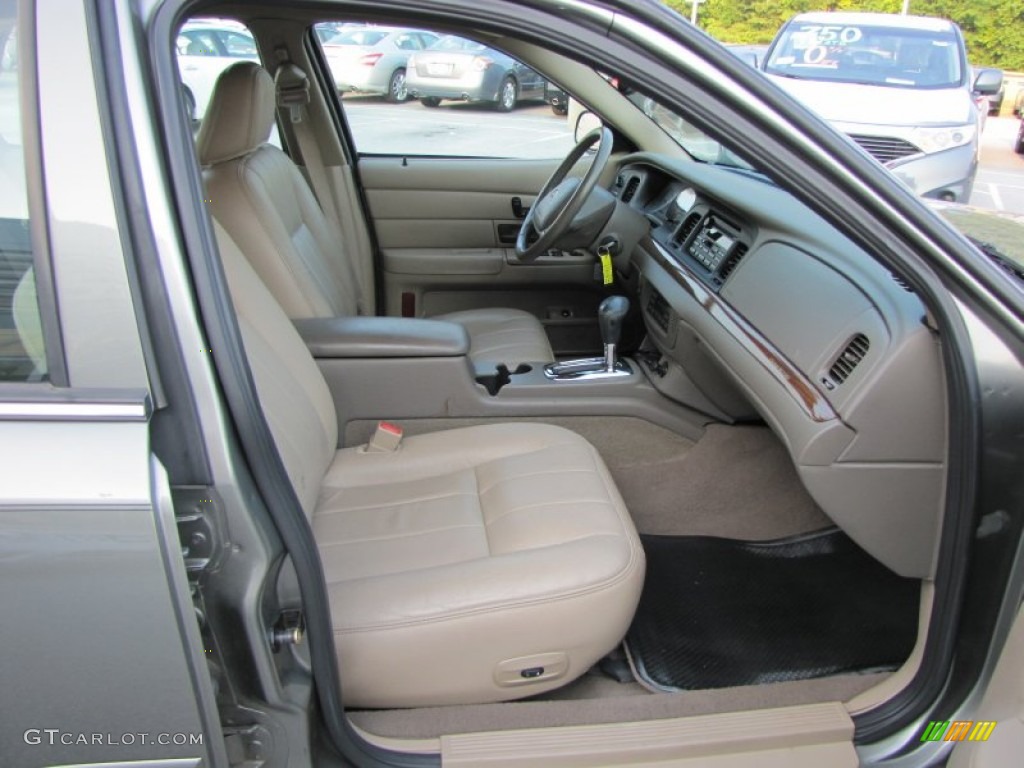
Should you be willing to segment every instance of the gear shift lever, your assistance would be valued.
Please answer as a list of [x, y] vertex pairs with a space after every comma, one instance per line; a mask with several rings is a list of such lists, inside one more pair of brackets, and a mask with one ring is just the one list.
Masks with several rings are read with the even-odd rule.
[[628, 360], [618, 360], [617, 349], [621, 336], [623, 322], [631, 304], [625, 296], [611, 296], [602, 301], [598, 309], [598, 320], [604, 348], [604, 357], [594, 357], [550, 363], [544, 366], [544, 373], [547, 378], [562, 382], [604, 380], [621, 378], [630, 382], [634, 374]]
[[620, 340], [623, 321], [629, 310], [630, 302], [625, 296], [610, 296], [602, 301], [598, 310], [598, 319], [603, 342], [605, 370], [609, 373], [616, 371], [617, 355], [617, 347]]

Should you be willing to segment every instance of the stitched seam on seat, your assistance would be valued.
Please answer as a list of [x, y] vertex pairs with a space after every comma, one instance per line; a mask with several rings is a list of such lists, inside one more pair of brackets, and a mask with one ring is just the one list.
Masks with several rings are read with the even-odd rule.
[[[323, 549], [329, 547], [344, 546], [372, 542], [386, 541], [428, 535], [441, 532], [465, 528], [475, 528], [479, 527], [471, 524], [446, 526], [403, 533], [355, 539], [349, 539], [344, 541], [328, 542], [318, 544], [318, 548]], [[343, 581], [349, 581], [357, 579], [344, 579]]]
[[[256, 149], [242, 157], [236, 169], [243, 195], [247, 198], [250, 208], [254, 213], [257, 209], [256, 202], [253, 198], [252, 192], [244, 181], [243, 164], [247, 166], [251, 164], [255, 167], [256, 153], [260, 148]], [[286, 269], [290, 272], [297, 287], [297, 291], [311, 316], [315, 316], [316, 310], [314, 303], [302, 288], [301, 283], [289, 258], [278, 260], [284, 262]], [[264, 217], [257, 215], [256, 218], [267, 239], [273, 247], [274, 240], [273, 235], [268, 227], [264, 222]], [[266, 181], [262, 173], [253, 166], [252, 171], [259, 179], [262, 186], [267, 187]], [[292, 234], [281, 220], [282, 228], [288, 238], [290, 245]]]
[[[433, 616], [419, 618], [407, 621], [373, 624], [343, 629], [333, 628], [334, 635], [341, 635], [408, 627], [435, 623], [505, 611], [511, 609], [528, 607], [571, 599], [613, 588], [630, 576], [635, 568], [636, 560], [632, 557], [625, 567], [612, 577], [596, 584], [580, 589], [511, 602], [506, 601], [498, 604], [481, 606], [475, 608]], [[578, 541], [595, 538], [619, 538], [618, 534], [602, 533], [600, 534], [589, 534], [573, 541]], [[326, 582], [328, 586], [332, 584], [340, 584], [355, 580], [339, 579]]]
[[[400, 507], [420, 503], [445, 499], [471, 496], [475, 494], [460, 492], [455, 492], [434, 496], [427, 496], [397, 501], [389, 501], [353, 507], [341, 507], [330, 509], [317, 509], [317, 516], [337, 514], [343, 514], [392, 507]], [[330, 495], [322, 498], [321, 504], [328, 502], [338, 495], [355, 488], [374, 487], [376, 486], [368, 486], [336, 487], [331, 489]], [[446, 475], [439, 475], [434, 477], [443, 477]]]
[[593, 475], [593, 471], [589, 469], [572, 469], [570, 470], [544, 470], [516, 475], [513, 477], [507, 477], [497, 480], [481, 492], [481, 495], [489, 492], [497, 486], [507, 482], [520, 480], [524, 478], [544, 475], [555, 474], [588, 473]]
[[476, 488], [476, 493], [478, 505], [478, 510], [481, 520], [481, 526], [487, 551], [487, 557], [492, 556], [492, 551], [488, 528], [488, 524], [482, 500], [482, 495], [479, 489], [479, 478], [477, 474], [477, 468], [474, 464], [472, 468], [473, 477]]
[[506, 510], [502, 512], [488, 521], [484, 521], [486, 526], [504, 518], [510, 514], [521, 512], [526, 510], [547, 507], [570, 505], [587, 504], [601, 504], [607, 506], [611, 505], [611, 502], [604, 499], [571, 499], [573, 500], [539, 502], [525, 505]]

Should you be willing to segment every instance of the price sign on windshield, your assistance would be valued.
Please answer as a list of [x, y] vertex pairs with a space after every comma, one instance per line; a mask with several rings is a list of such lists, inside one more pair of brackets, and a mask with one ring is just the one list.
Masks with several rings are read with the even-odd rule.
[[792, 34], [791, 42], [794, 55], [789, 63], [807, 66], [835, 67], [837, 63], [834, 57], [836, 53], [847, 46], [857, 43], [864, 37], [860, 27], [836, 25], [804, 25]]

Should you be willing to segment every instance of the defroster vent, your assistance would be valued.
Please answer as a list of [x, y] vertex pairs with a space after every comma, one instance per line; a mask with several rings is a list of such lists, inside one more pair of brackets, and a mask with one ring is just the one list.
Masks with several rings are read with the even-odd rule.
[[869, 340], [864, 334], [857, 334], [847, 345], [829, 368], [828, 377], [834, 385], [839, 385], [846, 381], [860, 362], [865, 358], [870, 346]]

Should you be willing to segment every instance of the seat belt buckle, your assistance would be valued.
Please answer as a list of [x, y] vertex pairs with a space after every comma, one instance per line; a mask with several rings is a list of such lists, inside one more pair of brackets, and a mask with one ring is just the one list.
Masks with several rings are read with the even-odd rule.
[[374, 432], [365, 449], [367, 453], [390, 452], [395, 452], [399, 447], [403, 437], [403, 429], [399, 426], [389, 422], [383, 421], [379, 421]]

